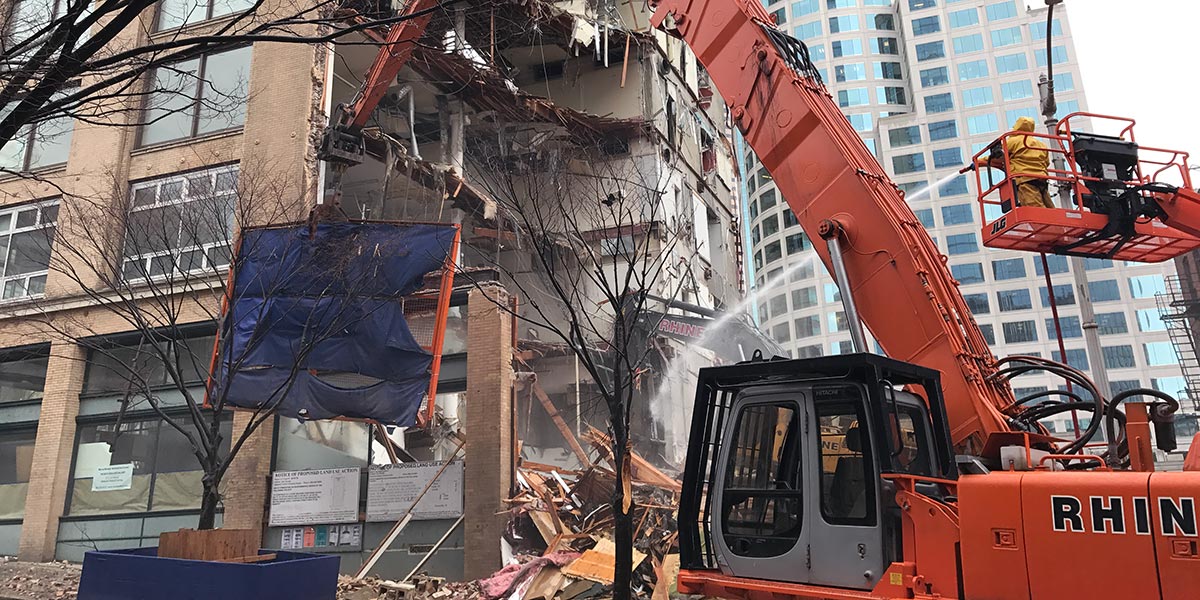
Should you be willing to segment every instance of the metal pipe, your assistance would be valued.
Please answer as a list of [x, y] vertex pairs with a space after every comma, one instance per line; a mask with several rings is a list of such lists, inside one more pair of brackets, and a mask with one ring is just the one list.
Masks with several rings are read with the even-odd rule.
[[852, 344], [854, 352], [868, 352], [865, 340], [865, 336], [850, 286], [842, 255], [839, 237], [841, 231], [839, 226], [832, 234], [825, 238], [833, 267], [833, 275], [841, 293], [841, 298], [848, 326], [850, 330]]
[[709, 318], [719, 318], [726, 314], [722, 311], [718, 311], [694, 304], [678, 300], [670, 299], [647, 293], [643, 294], [648, 299], [663, 303], [663, 304], [670, 308], [674, 308], [694, 313]]

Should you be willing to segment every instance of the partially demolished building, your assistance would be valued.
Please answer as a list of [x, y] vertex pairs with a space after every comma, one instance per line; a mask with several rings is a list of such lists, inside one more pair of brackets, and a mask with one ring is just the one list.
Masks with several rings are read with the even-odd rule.
[[[75, 197], [111, 198], [121, 209], [103, 230], [119, 241], [132, 213], [188, 204], [201, 188], [211, 196], [271, 180], [252, 210], [223, 222], [264, 224], [302, 220], [317, 201], [336, 206], [349, 219], [459, 222], [463, 241], [439, 374], [437, 427], [402, 432], [350, 421], [304, 422], [282, 418], [254, 433], [226, 477], [223, 525], [262, 529], [264, 547], [304, 547], [339, 552], [352, 572], [393, 525], [356, 515], [351, 522], [272, 527], [272, 480], [281, 471], [357, 468], [399, 460], [442, 460], [454, 453], [453, 433], [466, 437], [461, 530], [447, 514], [413, 522], [377, 563], [376, 571], [396, 578], [438, 547], [423, 569], [452, 578], [479, 578], [500, 567], [505, 501], [518, 493], [517, 462], [571, 469], [582, 466], [590, 425], [603, 429], [605, 414], [586, 370], [555, 331], [569, 323], [549, 289], [569, 281], [597, 333], [614, 312], [601, 287], [615, 278], [650, 301], [640, 311], [654, 367], [637, 374], [633, 440], [640, 455], [666, 472], [682, 463], [690, 399], [686, 375], [721, 356], [749, 356], [752, 347], [716, 348], [682, 307], [710, 316], [737, 305], [744, 289], [736, 170], [726, 109], [685, 45], [651, 29], [646, 5], [612, 0], [496, 0], [454, 4], [438, 13], [365, 131], [367, 160], [336, 178], [317, 157], [322, 131], [340, 104], [350, 102], [377, 53], [382, 31], [369, 29], [323, 46], [260, 43], [202, 58], [195, 78], [240, 80], [238, 105], [217, 125], [196, 114], [185, 123], [146, 111], [115, 127], [76, 122], [25, 155], [17, 170], [36, 170], [46, 184], [15, 177], [0, 180], [0, 244], [37, 246], [0, 269], [0, 423], [0, 552], [37, 560], [79, 560], [86, 549], [154, 545], [158, 532], [195, 526], [201, 477], [184, 442], [143, 402], [116, 426], [123, 389], [108, 377], [113, 360], [139, 361], [139, 337], [125, 320], [90, 307], [92, 301], [63, 266], [88, 253], [77, 250], [96, 223], [73, 222]], [[134, 257], [112, 242], [113, 262], [161, 276], [159, 259], [174, 256], [165, 272], [178, 274], [184, 257], [219, 271], [222, 245], [190, 238], [184, 233], [174, 242]], [[183, 24], [150, 15], [129, 32], [135, 42], [213, 32], [230, 17], [208, 9], [209, 19]], [[183, 345], [212, 346], [218, 294], [210, 306], [184, 307]], [[68, 323], [107, 343], [102, 356], [60, 335]], [[95, 483], [103, 467], [133, 465], [128, 484], [111, 489]], [[168, 389], [159, 399], [168, 411], [187, 410]], [[417, 338], [433, 330], [418, 314], [409, 319]], [[335, 16], [348, 21], [364, 18], [348, 7]], [[600, 273], [583, 281], [570, 275], [583, 271]], [[119, 427], [123, 443], [107, 443]]]

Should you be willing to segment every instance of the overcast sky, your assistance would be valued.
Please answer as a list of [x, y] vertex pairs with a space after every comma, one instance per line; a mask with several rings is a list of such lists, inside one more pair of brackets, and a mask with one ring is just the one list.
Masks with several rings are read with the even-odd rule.
[[[1200, 116], [1196, 107], [1198, 87], [1196, 72], [1200, 65], [1198, 61], [1200, 3], [1183, 0], [1065, 0], [1073, 33], [1077, 58], [1081, 68], [1086, 98], [1091, 112], [1131, 117], [1137, 121], [1136, 134], [1139, 142], [1150, 146], [1184, 150], [1191, 153], [1191, 164], [1200, 164]], [[1028, 4], [1042, 6], [1041, 0], [1027, 0]]]

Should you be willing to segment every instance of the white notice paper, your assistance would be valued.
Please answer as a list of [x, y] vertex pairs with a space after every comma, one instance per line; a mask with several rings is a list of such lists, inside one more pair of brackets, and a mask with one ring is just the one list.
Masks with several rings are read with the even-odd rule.
[[132, 479], [134, 467], [132, 463], [117, 465], [95, 467], [92, 483], [92, 492], [106, 491], [127, 490], [132, 488]]
[[273, 473], [271, 495], [269, 526], [277, 526], [357, 522], [358, 518], [360, 468], [355, 467], [343, 468], [280, 472]]
[[[414, 462], [389, 465], [372, 466], [368, 473], [367, 521], [396, 521], [403, 517], [416, 498], [442, 467], [442, 462]], [[460, 461], [451, 462], [422, 498], [413, 513], [413, 520], [420, 520], [456, 518], [463, 514], [463, 483], [464, 463]]]

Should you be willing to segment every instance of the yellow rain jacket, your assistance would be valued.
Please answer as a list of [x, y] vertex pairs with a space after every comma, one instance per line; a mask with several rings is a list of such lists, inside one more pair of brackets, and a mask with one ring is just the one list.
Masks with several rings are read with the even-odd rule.
[[[1046, 145], [1036, 138], [1022, 135], [1011, 135], [1004, 140], [1011, 170], [1010, 176], [1015, 184], [1018, 203], [1022, 206], [1038, 206], [1048, 208], [1054, 208], [1048, 194], [1048, 183], [1046, 179], [1049, 163], [1049, 155]], [[1033, 132], [1035, 128], [1035, 122], [1030, 117], [1019, 117], [1013, 125], [1012, 131]], [[982, 157], [976, 162], [981, 165], [989, 164], [987, 157]], [[1003, 161], [989, 166], [1003, 168]], [[1035, 177], [1022, 177], [1028, 174]]]

